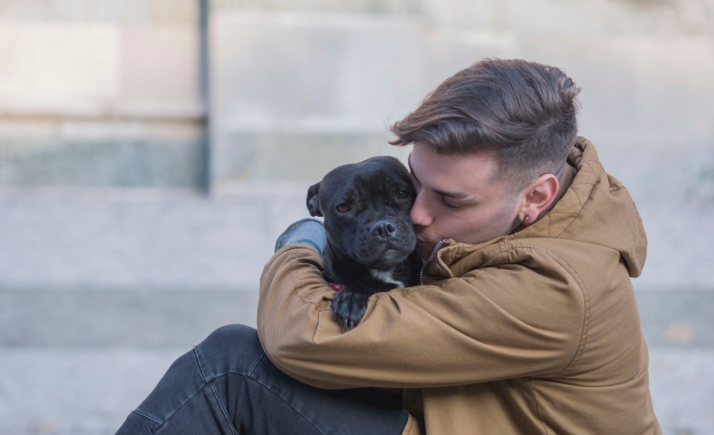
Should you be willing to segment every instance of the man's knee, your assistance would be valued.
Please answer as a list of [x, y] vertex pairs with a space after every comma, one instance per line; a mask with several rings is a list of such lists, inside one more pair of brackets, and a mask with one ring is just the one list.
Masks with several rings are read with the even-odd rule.
[[214, 331], [195, 348], [201, 369], [207, 379], [229, 373], [247, 374], [254, 365], [264, 354], [258, 338], [257, 331], [253, 328], [238, 324], [234, 324], [221, 327]]

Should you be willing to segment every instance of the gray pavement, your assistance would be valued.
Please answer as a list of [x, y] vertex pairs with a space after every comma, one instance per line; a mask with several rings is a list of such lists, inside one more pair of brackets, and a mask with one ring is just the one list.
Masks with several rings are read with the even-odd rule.
[[[0, 192], [0, 435], [58, 434], [65, 435], [110, 434], [153, 387], [172, 361], [217, 327], [229, 323], [255, 324], [258, 277], [272, 250], [275, 237], [293, 220], [306, 216], [304, 193], [309, 183], [258, 183], [237, 188], [228, 196], [206, 197], [189, 192], [76, 192]], [[710, 272], [714, 234], [705, 227], [714, 206], [700, 203], [681, 204], [664, 208], [645, 201], [637, 203], [649, 235], [650, 249], [643, 277], [634, 280], [643, 327], [650, 349], [650, 381], [655, 408], [666, 435], [705, 435], [714, 427], [714, 415], [709, 411], [714, 401], [714, 277]]]

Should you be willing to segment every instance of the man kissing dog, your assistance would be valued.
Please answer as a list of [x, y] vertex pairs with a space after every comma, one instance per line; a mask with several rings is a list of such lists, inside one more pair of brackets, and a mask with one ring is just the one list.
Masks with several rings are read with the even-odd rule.
[[342, 319], [345, 331], [354, 328], [364, 314], [369, 296], [375, 293], [416, 284], [421, 266], [421, 261], [416, 251], [416, 238], [409, 214], [416, 195], [407, 168], [394, 157], [375, 157], [360, 163], [344, 165], [332, 170], [319, 182], [309, 188], [307, 196], [307, 207], [311, 215], [323, 217], [326, 236], [326, 244], [323, 255], [323, 274], [338, 292], [333, 299], [332, 307], [336, 318]]

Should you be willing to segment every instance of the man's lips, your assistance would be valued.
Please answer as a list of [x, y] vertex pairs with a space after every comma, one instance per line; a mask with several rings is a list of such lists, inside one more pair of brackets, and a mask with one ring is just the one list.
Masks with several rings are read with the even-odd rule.
[[421, 239], [417, 239], [417, 247], [421, 250], [425, 252], [427, 251], [431, 251], [431, 249], [436, 245], [432, 243]]

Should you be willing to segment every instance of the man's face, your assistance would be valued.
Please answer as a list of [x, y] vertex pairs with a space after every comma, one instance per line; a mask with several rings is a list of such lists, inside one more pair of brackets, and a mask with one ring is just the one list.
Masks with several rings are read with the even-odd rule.
[[461, 155], [439, 155], [427, 142], [416, 142], [409, 157], [409, 163], [413, 183], [417, 193], [417, 198], [411, 210], [410, 217], [416, 229], [419, 253], [422, 258], [428, 258], [439, 241], [446, 238], [452, 238], [459, 242], [475, 244], [508, 234], [518, 225], [517, 216], [517, 194], [509, 193], [504, 183], [496, 178], [497, 168], [497, 161], [491, 154], [484, 152]]

